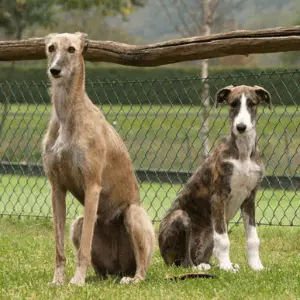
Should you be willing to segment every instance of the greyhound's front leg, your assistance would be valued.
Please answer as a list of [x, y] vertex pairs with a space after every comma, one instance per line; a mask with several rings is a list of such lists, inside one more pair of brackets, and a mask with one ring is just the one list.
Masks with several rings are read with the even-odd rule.
[[246, 199], [241, 208], [244, 225], [246, 233], [246, 237], [247, 243], [246, 249], [248, 258], [248, 263], [250, 267], [254, 270], [262, 270], [263, 266], [260, 260], [259, 255], [259, 249], [260, 241], [257, 232], [255, 224], [255, 198], [257, 190], [253, 190], [248, 198]]
[[82, 233], [81, 238], [80, 247], [77, 254], [77, 265], [75, 274], [73, 278], [71, 279], [70, 284], [83, 285], [85, 284], [85, 280], [87, 269], [91, 263], [91, 250], [92, 242], [94, 231], [94, 227], [96, 219], [100, 193], [101, 192], [101, 188], [100, 184], [94, 183], [89, 183], [86, 187], [85, 193], [84, 214]]
[[52, 207], [54, 227], [56, 247], [55, 269], [54, 274], [53, 280], [51, 284], [56, 285], [60, 285], [64, 283], [65, 279], [65, 270], [66, 260], [64, 246], [65, 229], [66, 217], [66, 190], [57, 183], [51, 182], [52, 193], [51, 191], [52, 199]]
[[230, 260], [230, 243], [227, 231], [227, 223], [225, 218], [226, 216], [226, 197], [224, 200], [224, 196], [214, 195], [212, 198], [212, 217], [213, 233], [214, 247], [213, 252], [219, 262], [219, 268], [227, 271], [231, 271], [235, 272], [239, 270], [239, 265], [233, 265]]

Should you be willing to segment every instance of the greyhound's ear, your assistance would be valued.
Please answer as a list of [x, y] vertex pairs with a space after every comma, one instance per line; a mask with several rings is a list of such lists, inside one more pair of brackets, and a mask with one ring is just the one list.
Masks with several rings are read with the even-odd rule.
[[220, 103], [228, 102], [228, 97], [234, 86], [232, 85], [225, 87], [218, 91], [216, 95], [216, 106], [217, 108]]
[[45, 37], [44, 42], [45, 40], [45, 45], [47, 45], [52, 38], [58, 34], [56, 33], [52, 33], [50, 34], [49, 34]]
[[88, 35], [85, 33], [79, 32], [75, 32], [75, 35], [79, 36], [81, 40], [82, 53], [86, 52], [88, 45]]
[[254, 88], [256, 94], [258, 98], [259, 102], [264, 101], [268, 104], [269, 108], [271, 109], [272, 106], [271, 101], [271, 96], [269, 92], [263, 88], [259, 86], [255, 85]]

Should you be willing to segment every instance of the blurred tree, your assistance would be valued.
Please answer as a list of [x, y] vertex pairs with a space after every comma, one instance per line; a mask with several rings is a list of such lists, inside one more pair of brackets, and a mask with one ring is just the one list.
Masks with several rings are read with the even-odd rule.
[[144, 6], [147, 0], [74, 0], [70, 1], [60, 0], [56, 1], [63, 6], [66, 10], [74, 9], [83, 10], [81, 11], [87, 10], [93, 7], [97, 7], [101, 9], [101, 15], [106, 16], [113, 16], [121, 14], [123, 18], [125, 18], [134, 11], [135, 7]]
[[[52, 11], [53, 1], [49, 0], [45, 0], [41, 1], [37, 0], [0, 0], [0, 26], [4, 31], [6, 38], [22, 39], [24, 31], [29, 26], [37, 25], [45, 27], [52, 24], [54, 21]], [[11, 94], [11, 89], [4, 85], [4, 94], [7, 96], [0, 99], [1, 103], [0, 138], [0, 146], [2, 139], [2, 130], [7, 117]], [[9, 81], [14, 71], [15, 62], [12, 62], [10, 69], [7, 75], [7, 80]]]
[[53, 1], [49, 0], [45, 0], [41, 1], [37, 0], [0, 0], [0, 26], [4, 29], [6, 36], [16, 39], [21, 39], [23, 35], [24, 31], [26, 27], [34, 25], [38, 25], [44, 27], [51, 25], [54, 21], [52, 8], [53, 6]]
[[[40, 27], [45, 27], [55, 24], [56, 14], [61, 13], [58, 8], [62, 7], [65, 11], [76, 10], [83, 12], [93, 8], [97, 8], [97, 13], [105, 17], [110, 16], [121, 15], [124, 19], [129, 14], [133, 12], [136, 7], [145, 5], [145, 0], [70, 0], [68, 1], [62, 0], [0, 0], [0, 26], [4, 29], [6, 36], [16, 39], [21, 39], [26, 28], [37, 24]], [[85, 20], [83, 18], [83, 26]]]

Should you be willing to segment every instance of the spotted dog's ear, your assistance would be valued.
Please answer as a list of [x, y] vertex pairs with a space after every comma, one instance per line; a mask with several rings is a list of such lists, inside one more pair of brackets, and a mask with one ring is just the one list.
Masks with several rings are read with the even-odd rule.
[[225, 87], [218, 91], [216, 95], [216, 106], [217, 108], [220, 103], [228, 102], [228, 97], [230, 93], [234, 87], [235, 86], [231, 85], [226, 87]]
[[256, 94], [259, 101], [259, 102], [264, 101], [268, 104], [268, 105], [271, 110], [272, 105], [271, 100], [271, 96], [269, 92], [263, 88], [259, 86], [255, 85], [254, 88]]
[[79, 36], [81, 40], [81, 45], [82, 53], [85, 53], [88, 47], [88, 35], [85, 33], [79, 32], [75, 32], [75, 35]]

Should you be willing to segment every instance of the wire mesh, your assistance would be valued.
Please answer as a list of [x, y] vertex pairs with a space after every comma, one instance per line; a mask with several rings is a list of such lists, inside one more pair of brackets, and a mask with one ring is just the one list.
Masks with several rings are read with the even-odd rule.
[[[128, 147], [139, 182], [142, 202], [154, 221], [160, 220], [182, 186], [193, 171], [200, 165], [204, 158], [204, 147], [209, 147], [208, 152], [212, 151], [221, 137], [228, 133], [227, 107], [214, 108], [214, 95], [217, 90], [225, 86], [233, 84], [261, 85], [271, 93], [274, 105], [271, 110], [263, 106], [259, 110], [257, 126], [259, 147], [266, 167], [266, 175], [257, 197], [256, 217], [258, 224], [300, 226], [300, 203], [299, 199], [300, 181], [300, 129], [299, 88], [300, 70], [292, 71], [268, 73], [264, 72], [248, 75], [210, 77], [206, 79], [210, 89], [210, 106], [203, 107], [202, 90], [203, 85], [200, 77], [157, 80], [111, 81], [87, 81], [86, 88], [90, 97], [104, 112], [108, 121], [116, 128]], [[48, 91], [48, 82], [23, 82], [0, 82], [1, 117], [0, 122], [0, 215], [51, 217], [50, 186], [43, 173], [41, 157], [41, 143], [50, 117], [51, 107]], [[81, 213], [82, 209], [74, 198], [68, 196], [68, 217], [72, 218]], [[205, 123], [207, 127], [206, 132], [202, 130]], [[240, 220], [238, 215], [234, 221]]]

